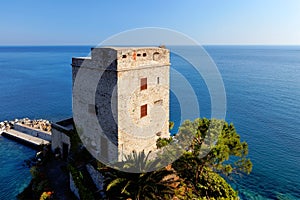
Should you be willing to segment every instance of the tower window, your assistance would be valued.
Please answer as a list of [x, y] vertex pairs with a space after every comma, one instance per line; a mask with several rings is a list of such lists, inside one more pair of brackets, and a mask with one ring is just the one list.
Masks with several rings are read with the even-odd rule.
[[160, 82], [160, 80], [158, 76], [157, 78], [157, 84], [161, 83]]
[[97, 116], [97, 106], [93, 104], [88, 104], [88, 112], [92, 114], [96, 114]]
[[141, 107], [141, 118], [147, 116], [147, 104], [143, 105]]
[[156, 51], [153, 55], [153, 59], [154, 61], [158, 61], [160, 56], [161, 55], [157, 52]]
[[143, 90], [147, 89], [147, 78], [141, 78], [141, 87], [140, 85], [141, 90]]
[[108, 143], [106, 138], [102, 136], [99, 138], [101, 138], [100, 140], [101, 156], [102, 159], [107, 160], [108, 158]]

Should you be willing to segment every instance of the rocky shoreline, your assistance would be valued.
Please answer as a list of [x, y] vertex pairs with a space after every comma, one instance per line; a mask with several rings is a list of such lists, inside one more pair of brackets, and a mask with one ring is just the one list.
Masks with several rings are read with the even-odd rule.
[[51, 123], [49, 120], [41, 119], [34, 119], [32, 120], [28, 118], [22, 118], [24, 119], [20, 119], [10, 120], [11, 121], [6, 120], [2, 122], [0, 122], [0, 131], [11, 129], [13, 128], [14, 124], [21, 124], [28, 127], [35, 129], [42, 130], [42, 131], [51, 132]]

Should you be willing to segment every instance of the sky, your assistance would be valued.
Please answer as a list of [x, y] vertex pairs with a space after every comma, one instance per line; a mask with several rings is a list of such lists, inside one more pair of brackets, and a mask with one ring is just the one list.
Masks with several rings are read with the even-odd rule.
[[42, 0], [2, 0], [0, 6], [1, 10], [0, 15], [0, 45], [95, 45], [111, 36], [127, 30], [146, 27], [158, 27], [171, 29], [185, 34], [194, 39], [201, 44], [252, 44], [275, 45], [300, 45], [300, 0], [181, 0], [133, 0], [129, 1], [119, 0]]

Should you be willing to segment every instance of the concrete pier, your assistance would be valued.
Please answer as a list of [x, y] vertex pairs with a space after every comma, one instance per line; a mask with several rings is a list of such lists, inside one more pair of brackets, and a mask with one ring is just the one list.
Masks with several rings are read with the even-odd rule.
[[0, 135], [15, 140], [19, 142], [35, 148], [39, 147], [41, 145], [46, 145], [51, 143], [51, 123], [47, 120], [40, 119], [38, 120], [30, 120], [29, 118], [25, 118], [23, 119], [17, 119], [10, 121], [6, 121], [0, 122]]
[[45, 145], [50, 143], [49, 141], [36, 137], [23, 133], [13, 129], [7, 129], [9, 130], [5, 130], [0, 134], [5, 137], [14, 139], [24, 143], [31, 146], [36, 147], [37, 147], [43, 144]]

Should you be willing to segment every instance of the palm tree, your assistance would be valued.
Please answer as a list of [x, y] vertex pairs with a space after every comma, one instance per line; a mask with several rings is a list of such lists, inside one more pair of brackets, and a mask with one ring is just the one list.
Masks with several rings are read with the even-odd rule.
[[[174, 195], [174, 190], [178, 183], [174, 170], [170, 169], [162, 168], [158, 170], [149, 172], [148, 169], [154, 169], [154, 167], [159, 165], [159, 160], [151, 161], [153, 160], [148, 160], [150, 152], [146, 155], [143, 151], [139, 153], [134, 152], [126, 157], [126, 162], [120, 162], [120, 169], [124, 169], [131, 172], [126, 172], [114, 169], [110, 169], [110, 170], [106, 175], [107, 178], [105, 182], [107, 195], [108, 199], [126, 199], [130, 198], [134, 200], [147, 199], [171, 199]], [[132, 173], [137, 170], [140, 173]]]

